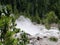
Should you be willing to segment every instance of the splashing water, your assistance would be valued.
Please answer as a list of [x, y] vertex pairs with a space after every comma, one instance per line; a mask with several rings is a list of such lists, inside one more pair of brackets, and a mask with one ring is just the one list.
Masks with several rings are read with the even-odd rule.
[[36, 35], [40, 35], [40, 37], [45, 36], [53, 36], [58, 37], [60, 32], [59, 32], [58, 28], [54, 29], [47, 30], [44, 25], [38, 24], [36, 23], [35, 25], [33, 22], [32, 23], [30, 19], [23, 16], [21, 16], [16, 20], [17, 26], [15, 27], [19, 28], [29, 34], [35, 36]]
[[[37, 24], [38, 23], [33, 22], [30, 19], [23, 16], [21, 16], [16, 20], [17, 26], [15, 27], [19, 28], [32, 36], [31, 37], [37, 38], [39, 36], [40, 38], [44, 39], [40, 41], [41, 40], [37, 41], [36, 39], [33, 40], [29, 40], [32, 41], [33, 44], [30, 43], [30, 44], [27, 45], [33, 45], [34, 44], [34, 45], [40, 45], [41, 44], [41, 45], [60, 45], [60, 31], [58, 30], [58, 28], [53, 28], [53, 27], [51, 29], [48, 30], [48, 29], [46, 29], [44, 25], [41, 25], [41, 24]], [[48, 38], [52, 37], [52, 36], [57, 37], [59, 40], [57, 42], [53, 42], [48, 40]], [[21, 37], [19, 36], [20, 35], [20, 33], [17, 33], [18, 37]], [[43, 38], [45, 36], [48, 37], [47, 39]], [[35, 41], [34, 40], [35, 40]], [[35, 42], [36, 41], [36, 42]]]

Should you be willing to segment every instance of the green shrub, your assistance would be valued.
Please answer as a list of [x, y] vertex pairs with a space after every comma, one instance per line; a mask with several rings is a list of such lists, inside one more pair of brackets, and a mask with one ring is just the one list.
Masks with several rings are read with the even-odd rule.
[[49, 24], [45, 24], [45, 27], [49, 30], [50, 29], [50, 25]]
[[58, 19], [54, 12], [52, 11], [48, 13], [47, 12], [45, 19], [45, 23], [51, 24], [52, 23], [57, 23]]
[[52, 41], [57, 42], [58, 40], [58, 38], [54, 37], [50, 37], [49, 40]]

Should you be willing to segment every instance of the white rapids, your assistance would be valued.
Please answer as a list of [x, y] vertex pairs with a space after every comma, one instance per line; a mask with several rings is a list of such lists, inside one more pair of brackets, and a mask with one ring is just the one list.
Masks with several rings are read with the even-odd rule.
[[[38, 36], [43, 38], [43, 36], [51, 37], [52, 36], [59, 38], [60, 38], [60, 30], [59, 32], [58, 28], [52, 28], [48, 30], [49, 29], [46, 29], [44, 25], [38, 24], [36, 23], [35, 25], [29, 18], [23, 17], [25, 16], [21, 16], [16, 20], [17, 26], [15, 27], [19, 28], [29, 34], [33, 36], [33, 37], [37, 37]], [[52, 44], [51, 44], [49, 45], [54, 45]], [[44, 38], [44, 40], [45, 40], [45, 39]], [[37, 40], [37, 42], [38, 42], [38, 41]], [[50, 43], [51, 43], [51, 42], [50, 41]], [[55, 44], [55, 43], [54, 42], [54, 44]], [[43, 44], [42, 43], [42, 45], [43, 45]]]

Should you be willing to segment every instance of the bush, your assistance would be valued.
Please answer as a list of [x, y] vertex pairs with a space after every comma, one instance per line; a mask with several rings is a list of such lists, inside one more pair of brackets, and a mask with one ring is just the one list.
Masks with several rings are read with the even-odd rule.
[[49, 24], [45, 24], [45, 27], [49, 30], [50, 29], [50, 25]]
[[45, 23], [51, 24], [52, 23], [57, 23], [58, 19], [54, 12], [52, 11], [48, 13], [47, 12], [45, 19]]
[[50, 37], [49, 40], [52, 41], [57, 42], [58, 40], [58, 38], [54, 37]]

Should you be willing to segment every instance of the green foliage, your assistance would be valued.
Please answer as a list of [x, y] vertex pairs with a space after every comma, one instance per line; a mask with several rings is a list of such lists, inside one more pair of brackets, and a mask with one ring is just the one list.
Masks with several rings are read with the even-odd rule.
[[0, 44], [1, 45], [2, 45], [1, 41]]
[[[15, 17], [14, 16], [10, 16], [11, 14], [10, 12], [9, 14], [9, 10], [8, 12], [9, 8], [6, 9], [7, 13], [5, 12], [5, 8], [3, 8], [1, 13], [2, 14], [2, 12], [5, 14], [2, 15], [1, 15], [0, 22], [0, 32], [1, 30], [0, 34], [1, 32], [0, 38], [1, 42], [0, 45], [3, 45], [1, 44], [6, 45], [18, 45], [18, 42], [21, 41], [13, 37], [13, 35], [21, 31], [19, 30], [21, 29], [17, 29], [15, 26], [18, 24], [15, 24]], [[21, 36], [21, 38], [22, 42], [20, 42], [25, 44], [23, 45], [27, 44], [28, 40], [27, 42], [28, 38], [28, 36], [27, 38], [25, 31]], [[3, 41], [2, 42], [2, 40], [3, 40]]]
[[12, 6], [7, 4], [6, 7], [6, 9], [9, 9], [11, 14], [12, 12]]
[[5, 36], [4, 45], [17, 45], [18, 41], [18, 40], [13, 38], [12, 36], [14, 33], [15, 32], [7, 31], [6, 35]]
[[[10, 15], [9, 12], [7, 12], [9, 14], [9, 16], [7, 16], [5, 10], [2, 10], [4, 12], [5, 15], [1, 15], [0, 22], [1, 25], [0, 25], [0, 30], [1, 30], [0, 40], [1, 40], [1, 44], [3, 44], [3, 45], [17, 45], [17, 43], [16, 44], [12, 44], [15, 43], [16, 41], [14, 38], [12, 38], [13, 34], [15, 34], [15, 32], [14, 31], [11, 31], [11, 29], [10, 26], [14, 26], [12, 27], [13, 30], [15, 28], [15, 23], [14, 23], [15, 21], [13, 20], [13, 17], [10, 17]], [[3, 42], [2, 39], [3, 39]], [[8, 11], [8, 10], [7, 10]], [[13, 20], [13, 21], [12, 20]], [[12, 24], [12, 25], [11, 25]]]
[[55, 15], [54, 11], [50, 11], [52, 12], [47, 13], [44, 19], [43, 18], [43, 22], [48, 30], [49, 28], [50, 30], [50, 24], [54, 23], [58, 23], [58, 19], [59, 20], [57, 16]]
[[56, 23], [58, 19], [54, 12], [52, 11], [48, 13], [47, 12], [46, 17], [45, 21], [47, 21], [45, 23], [51, 24], [52, 23]]
[[34, 16], [35, 20], [34, 18], [35, 22], [37, 22], [39, 24], [40, 24], [40, 20], [41, 22], [39, 15], [37, 11], [36, 10], [35, 18]]
[[50, 24], [46, 23], [45, 26], [49, 31], [50, 28]]
[[14, 28], [15, 29], [14, 32], [16, 33], [20, 32], [20, 29]]
[[[36, 21], [37, 23], [42, 23], [43, 25], [44, 23], [57, 23], [58, 22], [58, 19], [60, 20], [60, 0], [9, 0], [7, 1], [7, 0], [0, 0], [1, 5], [4, 7], [4, 5], [11, 10], [11, 12], [13, 12], [15, 15], [16, 18], [18, 18], [20, 15], [23, 15], [30, 18], [32, 21]], [[47, 18], [46, 21], [44, 21], [46, 15], [47, 16], [46, 18]], [[55, 19], [57, 17], [58, 19]], [[53, 15], [55, 15], [53, 16]], [[1, 9], [1, 8], [0, 8]], [[48, 16], [49, 15], [49, 16]], [[50, 18], [51, 18], [51, 19]], [[54, 19], [53, 18], [54, 18]], [[53, 20], [52, 19], [53, 19]], [[48, 21], [49, 20], [49, 21]]]
[[19, 45], [27, 45], [29, 42], [29, 40], [25, 32], [24, 31], [21, 35], [21, 39], [20, 40]]
[[[24, 13], [24, 15], [30, 16], [31, 15], [32, 16], [33, 15], [33, 18], [35, 16], [36, 13], [36, 10], [37, 10], [37, 12], [38, 12], [39, 16], [41, 19], [44, 18], [45, 14], [51, 11], [54, 11], [59, 20], [60, 19], [60, 0], [8, 0], [8, 1], [7, 0], [0, 0], [1, 5], [7, 5], [7, 7], [9, 7], [11, 9], [12, 6], [12, 12], [14, 12], [16, 14], [17, 17], [20, 15], [18, 13], [21, 13], [21, 12]], [[9, 6], [10, 5], [10, 6]], [[28, 15], [27, 14], [28, 14]], [[18, 16], [17, 15], [18, 15]]]
[[49, 40], [52, 41], [57, 42], [58, 40], [58, 38], [52, 37], [50, 37]]

